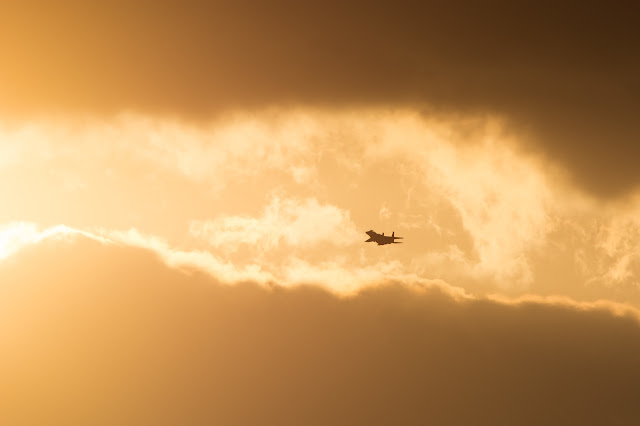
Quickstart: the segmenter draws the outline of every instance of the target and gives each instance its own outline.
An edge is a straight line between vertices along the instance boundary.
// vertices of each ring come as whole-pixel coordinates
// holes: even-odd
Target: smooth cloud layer
[[[0,263],[0,376],[0,417],[11,425],[80,424],[164,425],[177,424],[293,425],[298,424],[390,424],[565,425],[636,424],[640,419],[635,392],[640,385],[640,328],[637,317],[613,316],[609,311],[535,302],[511,304],[465,298],[457,299],[435,287],[418,292],[389,285],[342,300],[313,287],[287,290],[275,286],[269,290],[250,285],[220,287],[215,280],[192,271],[188,275],[166,267],[148,251],[77,238],[69,240],[47,240]]]
[[[7,6],[0,18],[0,90],[3,94],[1,106],[5,114],[116,113],[126,110],[200,118],[228,110],[297,105],[334,107],[373,106],[418,106],[455,114],[482,113],[505,115],[515,130],[528,137],[527,145],[547,154],[548,158],[565,166],[583,187],[605,197],[616,196],[635,187],[640,177],[635,161],[638,156],[639,64],[634,55],[640,48],[635,6],[538,2],[534,4],[497,1],[478,3],[474,1],[431,3],[413,2],[372,4],[358,0],[335,4],[317,1],[302,5],[287,0],[271,2],[190,2],[186,4],[155,3],[146,1],[50,4],[36,1]]]

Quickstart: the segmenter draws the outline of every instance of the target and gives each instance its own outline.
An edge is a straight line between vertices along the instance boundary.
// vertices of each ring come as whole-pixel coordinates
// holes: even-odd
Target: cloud
[[[105,243],[109,243],[109,240],[97,235],[62,225],[55,226],[42,231],[39,230],[36,224],[25,222],[7,223],[0,227],[0,261],[7,258],[25,248],[48,239],[57,239],[72,238],[80,235],[84,237]]]
[[[129,143],[131,139],[136,141],[133,151],[139,156],[170,170],[176,169],[189,178],[223,186],[227,180],[248,175],[257,175],[266,170],[281,171],[289,175],[298,183],[308,183],[314,179],[315,173],[313,162],[312,137],[320,132],[319,122],[308,115],[291,111],[283,117],[276,111],[264,111],[258,116],[243,114],[231,115],[204,126],[197,126],[179,121],[161,120],[146,116],[124,115],[118,124],[122,126]]]
[[[438,287],[452,296],[464,298],[469,296],[462,288],[454,287],[439,279],[429,279],[406,271],[403,264],[399,260],[380,261],[373,264],[369,263],[354,265],[345,257],[339,257],[325,262],[311,262],[302,258],[294,257],[283,264],[278,275],[278,282],[289,287],[293,287],[297,285],[315,285],[329,290],[338,295],[353,295],[364,289],[379,286],[385,283],[394,282],[420,288]]]
[[[255,285],[221,286],[207,275],[188,274],[169,268],[147,250],[76,238],[69,240],[46,240],[0,264],[0,402],[0,416],[12,425],[77,424],[167,425],[182,422],[190,424],[422,424],[432,422],[444,424],[636,424],[640,418],[635,395],[640,382],[640,328],[639,317],[573,302],[561,304],[540,300],[515,303],[469,298],[458,299],[435,287],[412,290],[402,286],[384,286],[341,299],[316,288],[261,288]]]
[[[261,257],[248,261],[234,261],[205,250],[186,250],[173,247],[166,241],[156,236],[143,234],[134,228],[127,231],[107,230],[97,230],[96,233],[109,241],[149,250],[158,256],[167,266],[185,271],[197,271],[208,274],[220,283],[231,284],[242,282],[251,282],[267,286],[275,283],[286,288],[308,285],[316,285],[331,291],[338,295],[352,295],[365,288],[374,287],[386,282],[400,282],[414,286],[437,286],[458,297],[466,297],[465,291],[437,279],[429,279],[405,271],[401,261],[385,261],[372,264],[361,258],[361,264],[354,264],[348,256],[336,256],[324,261],[312,261],[305,256],[290,255],[284,258],[268,259]]]
[[[615,208],[617,214],[605,213],[582,228],[579,237],[583,243],[575,255],[576,262],[584,273],[590,277],[589,283],[607,286],[615,286],[626,283],[638,287],[638,282],[636,277],[640,262],[640,222],[637,217],[640,207],[636,201],[629,206]]]
[[[241,245],[248,245],[261,251],[273,250],[282,244],[303,248],[323,243],[341,246],[354,244],[360,234],[350,217],[349,212],[332,205],[321,204],[314,197],[300,200],[289,198],[282,199],[277,195],[272,198],[260,217],[224,216],[209,221],[192,221],[189,231],[195,236],[206,239],[212,247],[234,252]]]
[[[282,112],[265,110],[257,117],[247,114],[235,114],[200,125],[146,115],[124,113],[105,119],[68,117],[28,120],[12,123],[8,120],[0,121],[0,134],[2,138],[0,168],[18,165],[25,162],[50,163],[63,160],[72,163],[102,162],[121,169],[129,162],[149,162],[156,168],[179,173],[195,181],[224,187],[227,180],[249,175],[257,175],[266,170],[281,171],[299,183],[309,183],[315,178],[314,161],[312,146],[313,138],[323,131],[317,127],[322,123],[311,115],[294,111]]]
[[[142,248],[152,251],[157,255],[170,267],[186,269],[196,269],[214,276],[220,283],[233,283],[250,281],[264,284],[271,282],[275,279],[272,274],[264,270],[262,265],[254,263],[240,266],[224,260],[207,251],[195,250],[183,250],[172,247],[160,237],[143,234],[133,228],[127,231],[107,230],[98,230],[99,234],[104,235],[113,240],[130,246]]]
[[[550,229],[550,216],[555,214],[555,199],[562,192],[552,187],[550,175],[536,158],[519,150],[500,121],[491,117],[479,117],[467,123],[464,131],[457,129],[454,121],[431,121],[410,112],[389,114],[374,121],[369,129],[370,134],[381,135],[365,147],[364,161],[402,164],[396,169],[400,179],[412,182],[411,192],[421,198],[421,211],[437,211],[448,205],[459,215],[462,227],[469,233],[473,244],[472,250],[467,250],[465,261],[459,265],[470,275],[481,276],[484,281],[489,277],[506,286],[520,285],[525,287],[534,280],[528,255],[531,251],[543,245]],[[431,258],[448,256],[449,246],[438,253],[430,253]],[[426,228],[433,219],[422,218],[422,224]],[[453,228],[449,231],[459,235],[460,230]],[[440,226],[438,234],[443,234]],[[460,252],[459,247],[453,249]]]
[[[639,304],[637,246],[640,237],[637,200],[631,196],[617,203],[586,197],[537,156],[523,150],[501,118],[490,115],[428,117],[413,109],[273,109],[231,114],[200,123],[127,113],[115,117],[28,121],[1,126],[1,177],[13,183],[0,188],[3,205],[0,224],[21,218],[47,227],[61,222],[78,229],[138,230],[141,235],[159,236],[168,246],[214,259],[200,261],[219,271],[231,266],[256,281],[285,280],[296,259],[306,264],[336,265],[336,276],[349,276],[340,270],[352,268],[357,276],[370,276],[364,270],[398,260],[407,274],[452,282],[473,292],[484,291],[486,286],[512,292],[560,293],[587,300],[604,297]],[[354,244],[363,240],[360,232],[369,229],[405,236],[404,244],[391,250],[354,250]],[[551,272],[563,270],[562,281]],[[68,190],[82,184],[82,191]]]
[[[383,205],[380,209],[378,215],[381,220],[388,220],[390,219],[392,214],[389,208],[385,205]]]
[[[640,38],[629,6],[615,7],[559,5],[553,2],[539,2],[534,6],[518,3],[461,1],[454,4],[371,4],[359,0],[344,2],[339,6],[320,1],[301,6],[285,0],[263,5],[253,2],[247,6],[225,4],[153,5],[147,1],[102,3],[88,8],[71,2],[64,7],[53,7],[45,2],[33,2],[31,7],[17,5],[5,10],[1,19],[0,89],[4,114],[82,113],[111,113],[130,110],[198,118],[221,111],[260,108],[271,105],[362,106],[416,106],[453,114],[482,112],[505,116],[518,132],[529,137],[528,145],[546,154],[549,159],[566,167],[581,186],[601,196],[615,196],[636,186],[640,176],[634,160],[637,156],[638,65],[634,58]]]

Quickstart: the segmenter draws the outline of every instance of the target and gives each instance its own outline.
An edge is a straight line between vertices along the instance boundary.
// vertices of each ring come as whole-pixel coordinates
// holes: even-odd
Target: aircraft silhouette
[[[366,233],[370,238],[364,242],[369,242],[373,241],[380,245],[391,244],[395,244],[402,243],[394,241],[397,239],[401,239],[404,237],[395,237],[394,233],[393,231],[392,236],[385,236],[384,233],[378,235],[375,231],[371,230],[366,232]]]

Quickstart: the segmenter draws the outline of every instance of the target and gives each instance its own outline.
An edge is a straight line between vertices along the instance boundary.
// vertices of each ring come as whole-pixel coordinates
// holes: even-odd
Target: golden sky
[[[640,386],[640,194],[638,105],[640,37],[631,8],[513,2],[254,2],[23,2],[2,6],[0,26],[0,378],[0,423],[13,425],[160,424],[635,424],[640,418],[637,397]],[[403,236],[403,245],[381,246],[365,242],[368,229]]]

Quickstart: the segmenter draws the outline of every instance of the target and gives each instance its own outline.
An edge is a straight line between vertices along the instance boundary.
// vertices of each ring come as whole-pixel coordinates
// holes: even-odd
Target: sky
[[[636,424],[640,418],[637,400],[640,384],[640,256],[639,79],[637,6],[599,3],[430,1],[426,2],[156,1],[48,2],[26,1],[3,6],[0,22],[0,374],[0,423],[20,425],[57,424],[278,424]],[[365,241],[369,230],[402,236],[402,244],[379,246]]]

